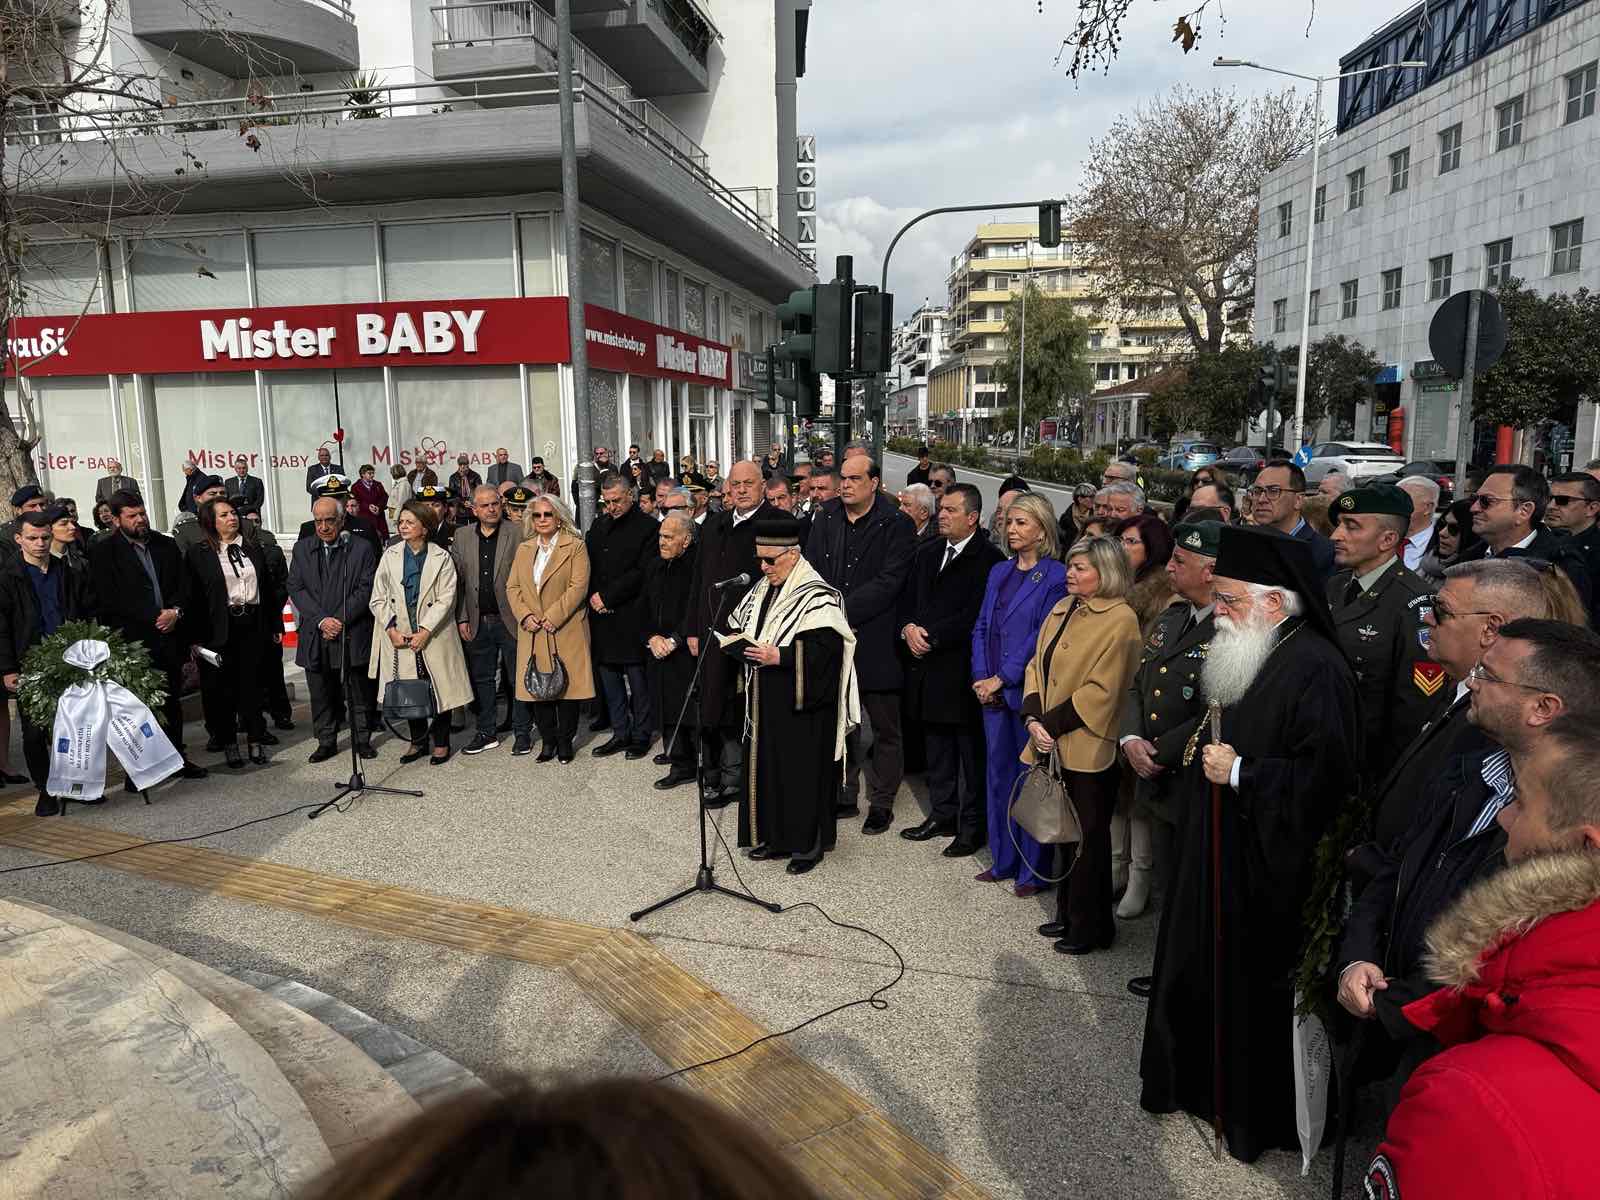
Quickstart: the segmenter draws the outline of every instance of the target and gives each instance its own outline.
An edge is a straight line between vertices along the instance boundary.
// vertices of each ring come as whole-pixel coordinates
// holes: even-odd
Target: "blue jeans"
[[[600,665],[599,669],[612,727],[612,737],[639,747],[648,747],[654,740],[653,704],[644,664]]]
[[[511,686],[511,713],[514,733],[518,736],[528,736],[531,730],[531,711],[528,703],[515,699],[515,677],[517,654],[517,639],[514,631],[502,619],[487,618],[480,619],[475,637],[464,643],[477,709],[476,718],[478,735],[494,738],[497,726],[496,666],[500,666]]]

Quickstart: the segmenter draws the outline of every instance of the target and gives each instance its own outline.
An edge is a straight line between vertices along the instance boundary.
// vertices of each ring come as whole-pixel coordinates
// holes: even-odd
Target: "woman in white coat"
[[[429,541],[438,524],[438,516],[429,504],[411,500],[402,507],[396,520],[400,541],[386,549],[377,566],[370,602],[374,623],[370,673],[377,678],[380,700],[390,680],[421,678],[431,681],[435,711],[432,719],[410,721],[411,746],[400,762],[414,762],[432,749],[431,764],[441,765],[450,759],[451,711],[470,702],[471,686],[455,617],[458,579],[450,552]]]

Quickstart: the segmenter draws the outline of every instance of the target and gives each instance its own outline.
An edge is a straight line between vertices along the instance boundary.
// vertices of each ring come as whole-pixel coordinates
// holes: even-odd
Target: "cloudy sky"
[[[1224,0],[1225,24],[1208,12],[1200,41],[1187,57],[1168,40],[1182,0],[1134,0],[1120,58],[1108,73],[1073,82],[1051,62],[1076,13],[1076,0],[814,0],[808,42],[808,71],[799,88],[799,127],[819,139],[819,273],[830,279],[836,254],[853,254],[856,279],[877,280],[886,243],[907,219],[930,207],[1070,194],[1089,145],[1121,114],[1178,83],[1261,92],[1297,82],[1256,71],[1211,67],[1217,55],[1242,58],[1312,75],[1337,73],[1338,59],[1407,6],[1390,0],[1319,0],[1313,21],[1311,0]],[[903,237],[892,260],[889,287],[896,295],[896,318],[907,316],[927,297],[942,302],[948,265],[977,224],[988,219],[1032,219],[1028,213],[934,217]],[[1336,85],[1325,88],[1325,119],[1332,122]]]

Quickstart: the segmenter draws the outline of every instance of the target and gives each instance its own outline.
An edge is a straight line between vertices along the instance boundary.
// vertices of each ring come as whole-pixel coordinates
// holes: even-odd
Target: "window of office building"
[[[1551,226],[1551,245],[1552,251],[1551,274],[1560,274],[1578,271],[1581,266],[1581,250],[1583,238],[1583,219]]]
[[[107,474],[104,463],[118,453],[112,414],[112,393],[105,375],[78,377],[39,377],[28,381],[39,441],[34,457],[48,465],[42,482],[59,497],[71,497],[77,501],[81,524],[90,525],[97,480]]]
[[[1326,209],[1326,185],[1319,185],[1315,192],[1314,215],[1314,223],[1319,224],[1324,222]]]
[[[1309,324],[1314,327],[1320,323],[1320,289],[1313,289],[1310,294],[1309,303]]]
[[[456,457],[463,452],[472,457],[472,468],[482,475],[497,446],[517,443],[521,429],[521,393],[516,366],[454,366],[446,368],[396,368],[392,371],[398,420],[396,452],[405,451],[412,458],[427,458],[441,481],[456,468]]]
[[[522,217],[519,221],[519,231],[523,292],[527,296],[552,296],[557,294],[553,248],[553,218],[546,214]]]
[[[581,280],[585,303],[612,309],[617,309],[616,244],[587,230],[582,230],[580,242]]]
[[[379,296],[373,226],[365,224],[319,228],[289,228],[258,231],[252,234],[258,303],[265,307],[303,305],[313,300],[319,303],[349,303],[375,300]]]
[[[1273,301],[1273,332],[1278,333],[1285,332],[1287,317],[1287,298],[1281,298]]]
[[[391,466],[400,460],[390,442],[382,369],[330,371],[315,370],[276,371],[264,372],[271,418],[271,456],[264,469],[258,465],[251,472],[265,479],[270,473],[279,510],[270,516],[274,529],[293,530],[308,517],[310,500],[305,483],[307,467],[316,461],[316,449],[326,445],[335,463],[342,463],[353,480],[363,464],[373,464],[379,483],[392,492]],[[332,438],[336,427],[345,430],[342,444]]]
[[[245,306],[248,302],[243,233],[212,235],[184,235],[171,238],[144,238],[128,243],[135,308],[142,311],[164,311]]]
[[[1515,146],[1521,143],[1524,106],[1523,96],[1517,96],[1511,100],[1496,106],[1496,150],[1501,151]]]
[[[706,307],[706,289],[704,284],[685,278],[683,290],[684,301],[683,310],[683,328],[686,332],[699,336],[705,336]]]
[[[624,247],[622,257],[624,296],[624,310],[628,315],[653,322],[655,318],[655,285],[653,260]]]
[[[262,446],[255,380],[252,372],[161,374],[148,379],[154,403],[146,412],[146,428],[157,451],[152,468],[151,486],[172,504],[168,516],[176,518],[175,502],[184,485],[183,462],[196,461],[204,471],[225,478],[236,458],[243,455],[260,474]]]
[[[1565,76],[1566,99],[1564,123],[1570,124],[1594,114],[1597,83],[1597,63],[1592,62]]]
[[[1341,283],[1341,319],[1356,318],[1358,309],[1358,281],[1352,280]]]
[[[1512,239],[1506,238],[1485,245],[1486,274],[1485,279],[1485,287],[1492,289],[1509,281],[1511,277],[1512,249]]]
[[[1117,381],[1117,363],[1098,363],[1096,367],[1097,380],[1102,382]]]
[[[514,294],[514,282],[510,223],[507,219],[457,220],[386,225],[383,229],[385,295],[388,300],[457,299],[506,297]]]
[[[1453,255],[1448,254],[1431,258],[1429,264],[1429,300],[1437,300],[1447,298],[1451,292],[1451,283]]]
[[[1441,131],[1438,136],[1439,148],[1439,166],[1438,170],[1440,175],[1456,170],[1460,165],[1462,137],[1462,126],[1458,123]]]
[[[1361,208],[1364,203],[1365,177],[1365,169],[1361,168],[1347,174],[1347,210],[1353,210]]]
[[[1290,237],[1292,230],[1292,213],[1293,205],[1290,201],[1281,203],[1277,206],[1278,222],[1278,237],[1283,238]]]
[[[95,241],[81,240],[69,242],[27,243],[23,251],[22,268],[22,291],[19,315],[74,317],[81,313],[99,313],[102,308],[99,246]]]
[[[671,328],[679,328],[680,288],[680,277],[677,271],[663,267],[661,271],[662,300],[661,311],[661,324]]]
[[[1387,270],[1382,273],[1382,309],[1387,310],[1399,308],[1402,302],[1403,273],[1401,268]]]
[[[1406,190],[1409,184],[1410,152],[1409,147],[1390,154],[1389,158],[1390,178],[1390,190],[1391,194]]]

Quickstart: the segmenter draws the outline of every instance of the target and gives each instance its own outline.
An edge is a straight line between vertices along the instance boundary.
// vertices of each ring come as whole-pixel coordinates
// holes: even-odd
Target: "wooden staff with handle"
[[[1223,785],[1212,781],[1210,785],[1211,799],[1211,853],[1213,940],[1212,952],[1213,1058],[1213,1107],[1214,1157],[1220,1162],[1223,1149],[1224,1072],[1223,995],[1223,954],[1222,855],[1221,850],[1223,795]],[[1213,699],[1209,705],[1209,722],[1212,745],[1221,744],[1221,705]]]

